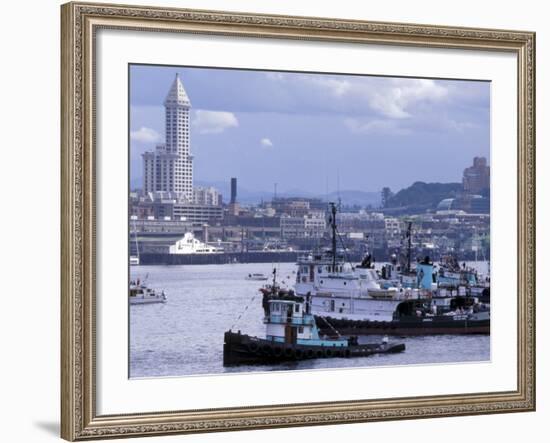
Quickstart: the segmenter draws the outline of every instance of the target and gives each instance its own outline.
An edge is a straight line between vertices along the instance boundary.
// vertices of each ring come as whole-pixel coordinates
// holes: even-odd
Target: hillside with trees
[[[389,188],[384,188],[381,193],[382,207],[386,209],[397,208],[406,208],[422,210],[430,209],[434,209],[441,200],[448,198],[453,198],[458,196],[462,191],[463,187],[461,183],[435,183],[415,182],[410,186],[401,190],[394,194]]]

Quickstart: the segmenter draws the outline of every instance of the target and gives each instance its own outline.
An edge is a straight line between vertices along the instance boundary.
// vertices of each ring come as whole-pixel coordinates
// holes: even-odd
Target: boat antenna
[[[347,253],[347,249],[342,237],[340,233],[337,230],[337,234],[338,238],[339,239],[342,246],[345,262],[349,263],[351,266],[352,264]]]
[[[411,268],[411,251],[412,223],[413,222],[409,221],[406,233],[407,243],[407,272],[410,272]]]
[[[337,190],[338,206],[338,210],[341,210],[341,204],[340,185],[340,178],[339,169],[337,169]]]
[[[138,244],[137,231],[136,221],[134,220],[133,219],[134,235],[134,239],[136,250],[136,254],[139,262],[140,257],[139,246]]]
[[[332,235],[332,268],[333,272],[336,272],[336,265],[337,243],[337,239],[339,240],[342,246],[345,258],[345,261],[351,263],[347,255],[346,247],[343,239],[337,229],[336,217],[337,209],[335,202],[330,202],[331,215],[329,219],[331,225]]]
[[[332,272],[335,272],[336,266],[336,252],[337,254],[336,237],[337,233],[336,232],[337,227],[336,226],[336,214],[337,210],[334,201],[329,203],[331,214],[329,219],[331,227],[332,234],[331,238],[332,242]]]
[[[477,258],[478,258],[477,254],[478,248],[478,240],[476,227],[474,226],[473,230],[474,230],[473,242],[475,249],[475,254],[474,261],[477,262]]]
[[[273,276],[272,289],[273,293],[275,290],[276,282],[276,278],[277,270],[275,266],[273,268],[273,273],[272,271]]]

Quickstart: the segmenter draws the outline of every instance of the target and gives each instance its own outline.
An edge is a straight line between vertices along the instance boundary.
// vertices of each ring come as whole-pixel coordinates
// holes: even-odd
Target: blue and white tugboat
[[[264,322],[266,326],[266,337],[262,338],[245,335],[240,332],[226,331],[224,338],[224,353],[223,362],[224,366],[244,364],[264,364],[320,358],[337,358],[364,357],[376,354],[401,352],[405,350],[405,345],[400,343],[389,343],[386,337],[380,344],[358,344],[357,336],[352,336],[348,338],[340,337],[336,330],[332,331],[336,338],[321,336],[313,315],[311,311],[311,296],[304,297],[295,295],[294,291],[282,289],[276,282],[276,273],[274,269],[273,283],[264,287],[260,290],[263,294]]]

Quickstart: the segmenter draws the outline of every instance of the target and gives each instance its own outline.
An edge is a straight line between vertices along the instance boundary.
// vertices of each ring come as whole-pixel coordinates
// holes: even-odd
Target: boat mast
[[[336,249],[337,251],[336,244],[336,211],[337,211],[335,203],[331,202],[330,201],[331,216],[330,223],[331,221],[332,239],[332,271],[336,273]]]
[[[474,239],[473,244],[475,255],[475,260],[476,264],[478,260],[478,254],[477,256],[478,250],[478,246],[480,243],[477,234],[477,230],[475,226],[474,227]]]
[[[138,243],[137,234],[137,229],[135,220],[133,220],[134,234],[134,238],[136,250],[136,255],[139,262],[140,256]]]
[[[411,223],[409,220],[406,234],[407,240],[407,272],[409,273],[411,269],[411,239],[412,221]]]
[[[272,271],[273,276],[272,287],[272,293],[275,294],[276,292],[276,277],[277,271],[275,265],[273,268],[273,273]]]

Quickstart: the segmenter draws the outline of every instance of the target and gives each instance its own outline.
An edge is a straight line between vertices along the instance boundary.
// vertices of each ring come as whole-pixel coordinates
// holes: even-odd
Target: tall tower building
[[[473,161],[473,165],[465,169],[463,175],[463,186],[465,192],[472,193],[478,193],[489,188],[490,186],[490,168],[487,164],[487,161],[485,157],[474,157]]]
[[[193,201],[193,158],[190,151],[190,114],[191,102],[177,73],[164,102],[165,112],[165,144],[157,145],[156,150],[143,153],[143,192],[152,192],[159,191],[175,193],[179,199]]]
[[[237,179],[238,178],[235,177],[231,178],[231,192],[230,203],[228,206],[228,213],[233,216],[238,216],[240,211],[240,207],[238,202],[237,201]]]

